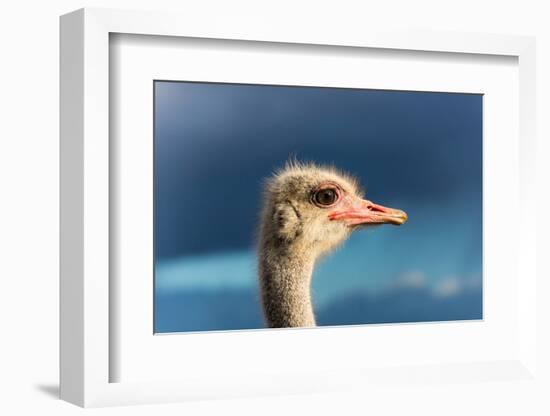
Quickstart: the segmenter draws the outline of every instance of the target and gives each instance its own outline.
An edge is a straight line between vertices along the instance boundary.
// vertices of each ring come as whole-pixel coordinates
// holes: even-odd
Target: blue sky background
[[[355,233],[341,249],[321,262],[313,277],[313,299],[319,325],[332,325],[465,319],[481,319],[482,306],[482,95],[466,94],[175,82],[156,81],[155,90],[155,332],[168,332],[262,328],[255,267],[254,238],[260,208],[262,180],[294,154],[298,159],[333,164],[357,176],[367,189],[368,199],[407,211],[410,220],[401,227],[386,226]]]

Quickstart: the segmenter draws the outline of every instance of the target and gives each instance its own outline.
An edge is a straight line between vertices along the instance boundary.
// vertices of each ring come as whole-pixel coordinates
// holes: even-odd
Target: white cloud
[[[424,272],[418,271],[409,271],[404,273],[397,278],[395,282],[396,286],[401,287],[412,287],[416,288],[425,287],[427,284],[427,278]]]
[[[440,281],[436,283],[433,289],[433,294],[438,297],[445,297],[454,296],[461,292],[463,288],[462,289],[463,284],[462,284],[461,280],[454,276],[450,276],[440,280]]]
[[[157,263],[155,273],[157,290],[167,291],[186,288],[199,289],[242,288],[253,288],[256,283],[256,268],[255,253],[251,250],[240,251],[183,257],[170,260],[162,260]]]

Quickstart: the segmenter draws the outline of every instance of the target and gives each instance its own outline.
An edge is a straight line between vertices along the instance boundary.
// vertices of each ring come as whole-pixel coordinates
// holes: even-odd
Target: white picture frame
[[[487,379],[524,380],[536,377],[536,313],[535,293],[537,272],[534,266],[536,253],[536,215],[526,214],[534,201],[535,81],[535,43],[533,38],[503,35],[452,33],[362,31],[332,32],[324,29],[305,33],[297,27],[280,27],[244,19],[240,22],[213,21],[207,26],[186,16],[163,13],[93,9],[83,9],[61,17],[61,340],[61,398],[84,407],[271,394],[330,391],[357,386],[440,379],[476,382]],[[136,381],[113,380],[111,369],[120,358],[112,347],[113,332],[118,330],[112,322],[116,289],[110,279],[114,262],[109,249],[113,223],[111,174],[115,169],[110,151],[110,76],[109,70],[110,34],[148,35],[290,44],[437,52],[442,54],[499,55],[517,58],[519,70],[519,160],[516,180],[519,186],[517,212],[520,219],[513,251],[517,256],[517,315],[516,346],[497,360],[454,363],[443,358],[441,363],[405,367],[385,366],[365,370],[346,367],[294,372],[288,367],[261,377],[227,371],[208,377],[197,369],[193,374],[176,380]]]

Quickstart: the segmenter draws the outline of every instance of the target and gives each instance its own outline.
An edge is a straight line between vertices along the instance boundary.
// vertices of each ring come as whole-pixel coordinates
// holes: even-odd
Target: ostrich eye
[[[330,206],[334,204],[338,198],[338,194],[335,189],[329,188],[325,188],[327,189],[322,189],[318,191],[314,194],[314,201],[317,205],[322,206]]]

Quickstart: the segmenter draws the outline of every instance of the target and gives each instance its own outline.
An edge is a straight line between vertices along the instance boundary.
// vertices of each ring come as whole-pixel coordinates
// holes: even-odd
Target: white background
[[[434,29],[534,35],[538,36],[538,90],[539,178],[540,200],[537,208],[540,217],[539,246],[549,248],[550,225],[545,220],[545,207],[550,207],[548,176],[550,169],[548,136],[550,124],[543,116],[550,113],[550,12],[544,9],[544,1],[406,1],[280,1],[154,1],[22,1],[3,4],[0,16],[2,50],[0,102],[0,171],[2,198],[0,206],[0,253],[3,286],[0,292],[0,311],[2,318],[2,339],[0,350],[0,412],[4,414],[70,414],[83,412],[78,408],[57,400],[58,346],[58,15],[85,6],[172,10],[196,14],[197,19],[207,19],[210,13],[228,15],[245,14],[279,22],[300,22],[303,26],[354,25],[358,27],[383,22],[389,26],[430,28]],[[252,414],[394,414],[524,414],[529,415],[550,414],[550,383],[535,390],[528,384],[487,383],[483,385],[456,384],[402,389],[390,386],[374,398],[366,391],[362,394],[339,393],[318,395],[192,403],[90,410],[100,414]],[[541,312],[545,315],[540,323],[543,350],[550,351],[549,306],[545,294],[550,294],[550,282],[542,281],[538,288]],[[539,358],[545,374],[550,374],[548,355],[541,351]],[[545,262],[542,275],[550,276],[546,258]],[[503,239],[507,226],[503,223]]]

